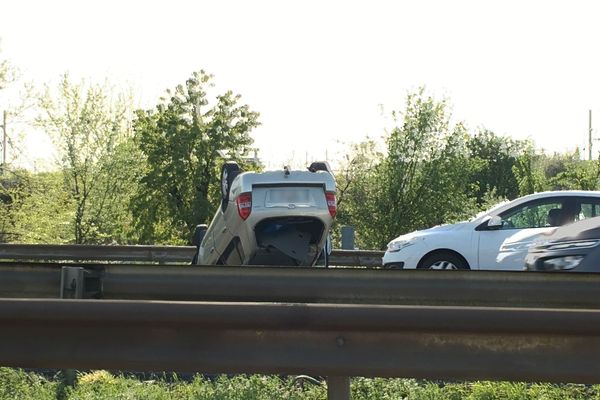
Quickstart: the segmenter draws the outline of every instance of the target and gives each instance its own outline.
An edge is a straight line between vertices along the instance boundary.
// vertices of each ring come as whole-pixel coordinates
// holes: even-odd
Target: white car
[[[323,251],[336,213],[336,184],[329,165],[325,162],[315,162],[306,170],[291,170],[287,168],[259,173],[255,172],[242,172],[236,163],[230,162],[223,165],[221,176],[222,190],[222,201],[209,227],[202,225],[198,226],[194,235],[193,243],[198,249],[192,264],[211,265],[260,265],[313,266]]]
[[[556,227],[575,221],[600,215],[600,191],[553,191],[533,194],[500,204],[474,218],[469,221],[439,226],[406,234],[398,237],[389,243],[382,261],[384,268],[413,269],[474,269],[497,270],[523,270],[525,258],[529,247],[553,233]]]

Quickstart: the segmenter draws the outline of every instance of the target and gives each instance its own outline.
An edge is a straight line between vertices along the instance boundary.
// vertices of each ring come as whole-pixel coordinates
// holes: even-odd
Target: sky
[[[480,127],[518,139],[529,138],[548,152],[587,149],[589,109],[600,123],[600,2],[594,1],[325,1],[231,1],[19,0],[0,0],[0,56],[19,68],[24,79],[40,84],[56,81],[67,70],[71,76],[103,83],[106,79],[120,88],[133,88],[137,107],[153,108],[165,90],[185,82],[192,72],[202,69],[214,75],[217,90],[231,90],[242,95],[242,101],[261,114],[262,125],[252,132],[261,159],[269,168],[326,158],[335,162],[348,153],[348,145],[369,138],[380,140],[391,125],[390,111],[404,109],[406,95],[424,85],[430,95],[449,99],[453,122],[464,121],[472,133]],[[47,157],[50,142],[33,131],[26,140],[30,157]],[[595,142],[594,152],[600,151],[600,142]]]

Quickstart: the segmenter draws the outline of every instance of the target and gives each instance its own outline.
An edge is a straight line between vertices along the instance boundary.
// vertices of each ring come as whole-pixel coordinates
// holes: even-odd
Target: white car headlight
[[[567,270],[572,269],[576,267],[580,264],[584,257],[582,256],[566,256],[562,257],[558,257],[544,260],[543,264],[546,269],[553,270]]]
[[[398,240],[394,240],[387,245],[387,251],[390,252],[397,252],[401,250],[406,247],[410,246],[416,242],[416,238],[412,238],[410,239]]]

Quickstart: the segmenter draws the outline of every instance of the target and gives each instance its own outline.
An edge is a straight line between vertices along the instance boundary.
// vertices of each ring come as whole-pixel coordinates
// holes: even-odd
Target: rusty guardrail
[[[194,246],[159,246],[137,245],[118,245],[114,246],[102,245],[55,245],[33,244],[0,244],[0,259],[9,260],[60,260],[83,261],[107,261],[159,263],[190,263],[196,250]],[[333,250],[329,259],[330,265],[337,266],[354,266],[377,267],[381,266],[381,262],[384,252],[380,251],[360,250]]]
[[[267,373],[428,378],[433,379],[476,379],[589,383],[600,382],[600,370],[596,368],[600,353],[600,310],[584,310],[358,305],[170,302],[69,300],[25,300],[3,299],[0,305],[0,365],[16,367],[149,370],[198,371],[210,373]]]

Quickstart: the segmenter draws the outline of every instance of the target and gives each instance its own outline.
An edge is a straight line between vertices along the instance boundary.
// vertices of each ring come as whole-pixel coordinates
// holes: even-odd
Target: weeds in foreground
[[[106,399],[127,400],[284,400],[325,400],[327,396],[326,383],[316,379],[253,375],[206,377],[199,375],[185,381],[171,374],[168,379],[155,379],[145,380],[130,376],[114,375],[106,371],[95,371],[79,374],[75,386],[65,386],[57,379],[47,378],[37,374],[16,369],[0,368],[0,400],[102,400]],[[590,385],[505,382],[472,382],[440,383],[410,379],[353,378],[351,387],[353,400],[565,400],[600,400],[600,386]]]

